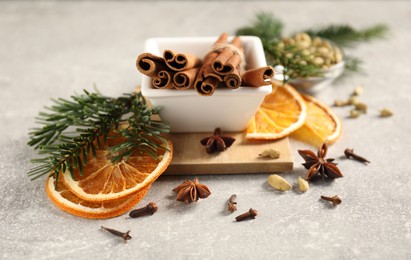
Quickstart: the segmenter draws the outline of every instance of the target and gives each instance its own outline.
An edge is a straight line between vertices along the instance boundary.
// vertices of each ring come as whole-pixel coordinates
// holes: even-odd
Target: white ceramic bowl
[[[315,93],[324,88],[328,86],[343,73],[346,62],[342,61],[324,70],[323,73],[324,73],[322,77],[312,77],[304,78],[302,77],[291,80],[289,83],[299,90],[308,93]]]
[[[143,95],[150,100],[153,105],[162,107],[160,114],[161,118],[170,124],[171,128],[171,132],[211,132],[218,126],[224,131],[242,131],[246,128],[248,123],[259,107],[265,96],[271,93],[272,89],[271,85],[262,86],[257,88],[249,87],[241,87],[237,89],[217,88],[212,96],[201,96],[193,89],[186,90],[164,89],[156,89],[152,87],[152,79],[144,75],[142,77],[142,86],[141,90]],[[202,58],[206,54],[218,37],[183,37],[179,38],[151,38],[146,40],[145,45],[145,51],[162,57],[164,49],[169,49],[176,52],[190,53]],[[266,66],[266,61],[261,41],[258,37],[248,36],[242,36],[247,65],[247,69],[251,69],[259,67]]]

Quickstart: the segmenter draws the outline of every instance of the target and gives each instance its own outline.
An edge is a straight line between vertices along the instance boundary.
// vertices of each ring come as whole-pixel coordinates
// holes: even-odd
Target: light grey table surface
[[[410,159],[411,155],[410,79],[411,69],[411,2],[379,1],[347,1],[337,2],[315,1],[268,2],[264,1],[158,2],[87,2],[77,1],[51,2],[0,2],[0,171],[0,259],[321,259],[411,259]],[[341,140],[329,148],[329,155],[336,158],[345,177],[332,182],[316,183],[305,195],[292,191],[281,194],[270,189],[266,182],[268,174],[200,176],[200,181],[208,185],[212,192],[210,197],[195,204],[185,205],[175,201],[171,190],[186,177],[162,177],[154,183],[141,205],[153,200],[159,204],[159,211],[151,217],[130,220],[123,216],[106,220],[87,220],[72,216],[57,209],[47,198],[44,191],[44,178],[31,182],[25,173],[32,167],[28,161],[37,155],[27,144],[29,128],[34,127],[34,118],[42,107],[50,104],[50,97],[66,97],[85,88],[91,90],[94,83],[102,93],[115,96],[130,91],[142,80],[135,68],[135,58],[143,49],[144,39],[156,36],[214,36],[224,32],[233,33],[235,29],[248,23],[258,11],[272,11],[286,23],[286,32],[294,32],[308,27],[333,23],[349,23],[357,27],[386,23],[392,29],[388,39],[363,45],[351,52],[364,60],[365,75],[355,74],[318,93],[315,97],[330,105],[334,99],[347,97],[357,84],[364,86],[365,92],[360,98],[369,105],[369,113],[356,120],[347,119],[348,108],[333,109],[343,120],[344,129]],[[254,221],[234,223],[234,215],[225,214],[226,199],[233,193],[238,194],[238,214],[253,207],[260,213]],[[291,139],[295,168],[293,172],[281,174],[292,183],[296,183],[297,177],[305,173],[297,150],[311,147]],[[133,239],[126,244],[99,229],[101,225],[124,230],[130,229]],[[346,147],[352,147],[371,161],[369,166],[340,158]],[[323,195],[341,195],[343,203],[332,209],[318,199]],[[379,119],[378,110],[384,107],[392,109],[396,115],[386,119]]]

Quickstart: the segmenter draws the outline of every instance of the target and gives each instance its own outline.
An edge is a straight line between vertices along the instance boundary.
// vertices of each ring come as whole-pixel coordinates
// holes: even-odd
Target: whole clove
[[[121,237],[124,241],[126,244],[128,239],[129,241],[132,237],[129,235],[130,231],[130,230],[126,232],[125,233],[120,231],[109,228],[107,228],[103,226],[101,226],[101,228],[116,236],[117,236]]]
[[[347,158],[350,158],[351,157],[356,160],[360,162],[366,163],[370,163],[370,161],[361,156],[358,155],[354,153],[354,150],[350,148],[346,148],[348,149],[345,149],[344,153]]]
[[[157,204],[153,202],[151,202],[144,207],[138,209],[132,210],[129,214],[130,217],[132,218],[136,218],[149,215],[153,215],[158,209]]]
[[[338,195],[336,195],[332,197],[322,196],[321,195],[321,199],[323,199],[323,200],[332,202],[333,206],[337,206],[337,205],[341,204],[342,200],[341,199]]]
[[[229,199],[228,202],[228,203],[227,207],[228,211],[233,212],[237,210],[237,202],[235,201],[237,196],[235,195],[237,194],[232,194]]]
[[[248,212],[242,214],[236,217],[236,221],[238,222],[250,219],[255,219],[255,218],[257,215],[258,214],[257,210],[250,208]]]

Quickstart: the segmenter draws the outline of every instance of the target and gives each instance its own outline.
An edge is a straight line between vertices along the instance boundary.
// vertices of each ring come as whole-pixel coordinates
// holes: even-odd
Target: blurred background
[[[97,259],[139,256],[144,259],[227,259],[273,258],[292,259],[410,259],[411,235],[409,155],[411,151],[410,90],[411,52],[411,1],[317,1],[313,0],[297,1],[37,1],[0,1],[0,147],[0,193],[2,210],[0,214],[0,259],[46,259],[62,257],[66,259],[87,259],[91,251]],[[353,146],[371,158],[372,163],[368,168],[349,163],[344,181],[321,187],[304,197],[294,193],[288,196],[276,196],[262,188],[268,176],[211,176],[205,178],[220,196],[234,185],[251,204],[261,203],[262,218],[241,227],[221,218],[219,214],[224,205],[216,203],[217,213],[200,211],[198,207],[185,214],[178,210],[164,209],[164,219],[147,225],[133,223],[138,239],[126,245],[100,241],[99,222],[90,222],[61,213],[49,203],[44,193],[42,181],[30,181],[26,173],[31,167],[29,160],[37,155],[27,144],[29,129],[35,125],[35,117],[39,111],[50,104],[50,97],[68,97],[85,89],[92,90],[95,85],[103,94],[115,96],[132,91],[141,84],[141,76],[135,66],[136,56],[144,50],[144,42],[148,37],[216,36],[224,32],[234,34],[238,28],[250,25],[260,11],[271,13],[284,23],[284,35],[331,24],[349,24],[356,28],[363,28],[379,24],[387,24],[389,31],[384,39],[358,45],[346,53],[362,59],[363,72],[344,77],[316,94],[316,98],[331,106],[336,98],[347,97],[358,84],[364,87],[362,99],[370,108],[369,114],[358,120],[347,119],[347,109],[334,110],[343,120],[344,125],[342,139],[333,146],[335,152]],[[149,198],[170,203],[170,187],[181,179],[163,178],[154,184]],[[342,193],[345,197],[342,205],[337,210],[329,210],[316,201],[322,191]],[[298,175],[304,172],[297,150],[308,146],[291,139],[291,145]],[[378,119],[378,109],[386,106],[393,110],[396,115],[388,120]],[[123,228],[130,224],[122,217],[108,222]]]

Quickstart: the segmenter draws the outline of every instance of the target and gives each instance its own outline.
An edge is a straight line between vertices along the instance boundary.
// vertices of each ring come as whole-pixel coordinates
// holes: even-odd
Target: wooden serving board
[[[234,137],[236,140],[230,148],[223,152],[212,154],[206,153],[205,147],[200,144],[200,140],[205,137],[209,136],[213,133],[183,133],[181,134],[170,134],[170,138],[173,144],[174,155],[171,163],[164,174],[175,175],[214,174],[230,174],[253,173],[267,173],[291,171],[293,167],[293,162],[288,137],[277,141],[246,141],[244,133],[223,133],[227,135]],[[280,153],[280,159],[275,159],[259,158],[258,155],[265,150],[270,148],[277,149]]]

